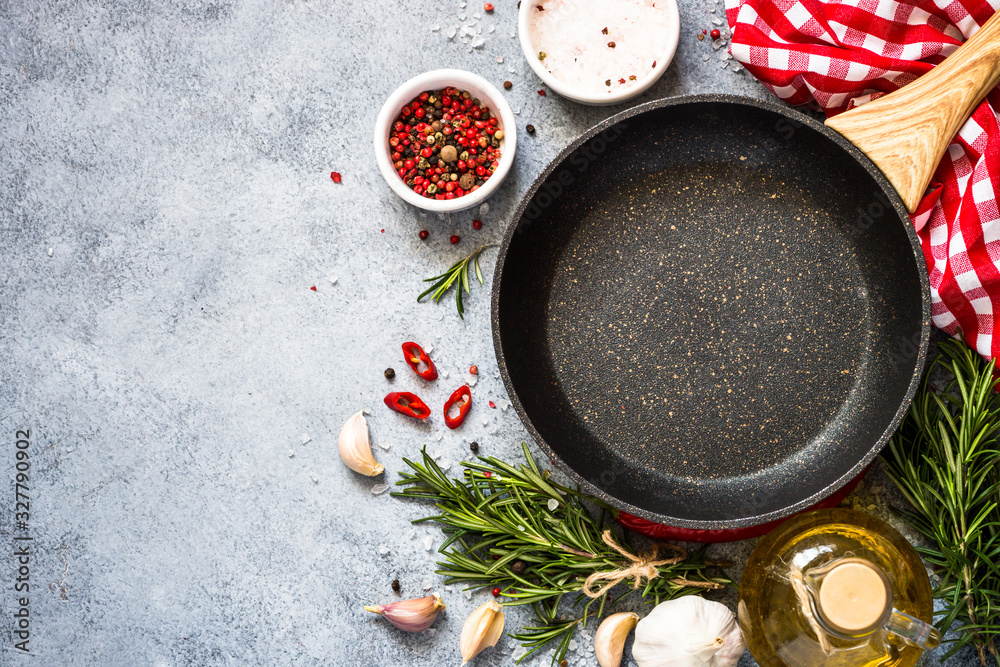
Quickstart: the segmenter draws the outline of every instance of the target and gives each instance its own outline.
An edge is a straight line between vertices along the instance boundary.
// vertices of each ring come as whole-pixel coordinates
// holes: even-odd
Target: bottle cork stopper
[[[852,634],[858,634],[873,629],[883,617],[890,602],[889,593],[884,576],[870,564],[862,560],[852,560],[838,565],[828,572],[822,581],[819,592],[818,601],[819,609],[824,619],[836,629]]]

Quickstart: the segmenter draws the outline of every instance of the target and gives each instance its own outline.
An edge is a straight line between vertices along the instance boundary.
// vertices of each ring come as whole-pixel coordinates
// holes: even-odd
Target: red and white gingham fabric
[[[900,88],[942,61],[992,16],[1000,0],[938,0],[910,3],[885,0],[726,0],[726,15],[732,35],[730,54],[788,104],[816,104],[831,116]],[[1000,213],[996,194],[1000,191],[1000,127],[994,109],[1000,109],[1000,87],[978,107],[956,137],[935,172],[931,186],[912,218],[922,244],[930,276],[933,324],[951,335],[961,336],[985,358],[1000,356],[1000,331],[994,336],[995,319],[1000,313]]]

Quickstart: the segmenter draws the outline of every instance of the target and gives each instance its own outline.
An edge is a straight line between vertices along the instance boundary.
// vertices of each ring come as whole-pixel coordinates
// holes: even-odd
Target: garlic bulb
[[[734,667],[745,649],[741,631],[734,615],[725,605],[695,596],[687,596],[658,604],[636,627],[632,654],[640,667]]]
[[[620,667],[625,641],[628,635],[639,620],[639,616],[631,612],[623,612],[608,616],[600,625],[595,636],[595,646],[596,656],[601,667]]]
[[[503,631],[504,625],[504,614],[501,606],[492,598],[475,610],[468,618],[463,627],[460,639],[460,650],[464,664],[475,657],[486,648],[495,646]]]
[[[434,621],[440,611],[447,608],[437,593],[420,599],[402,600],[383,605],[365,606],[365,610],[381,615],[393,625],[401,630],[409,632],[420,632],[428,628]]]
[[[338,442],[340,456],[346,465],[354,471],[367,476],[376,476],[384,472],[384,467],[375,460],[371,451],[369,429],[362,411],[360,411],[349,418],[340,431]]]

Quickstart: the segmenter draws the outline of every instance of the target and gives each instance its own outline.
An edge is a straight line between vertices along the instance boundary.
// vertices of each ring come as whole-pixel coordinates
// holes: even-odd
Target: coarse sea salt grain
[[[655,62],[663,60],[667,46],[664,39],[673,18],[666,9],[655,7],[655,0],[542,0],[539,4],[543,10],[530,13],[528,31],[534,50],[545,54],[542,65],[558,79],[578,90],[591,93],[609,93],[621,88],[637,85],[651,75]]]

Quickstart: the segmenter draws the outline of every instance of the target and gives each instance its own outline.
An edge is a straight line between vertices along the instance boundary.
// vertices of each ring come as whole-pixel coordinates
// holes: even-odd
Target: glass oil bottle
[[[837,508],[803,513],[783,523],[762,540],[747,563],[740,585],[738,618],[749,649],[761,667],[913,667],[923,649],[938,646],[942,637],[932,626],[932,593],[926,570],[917,553],[897,531],[877,518],[852,510]]]

